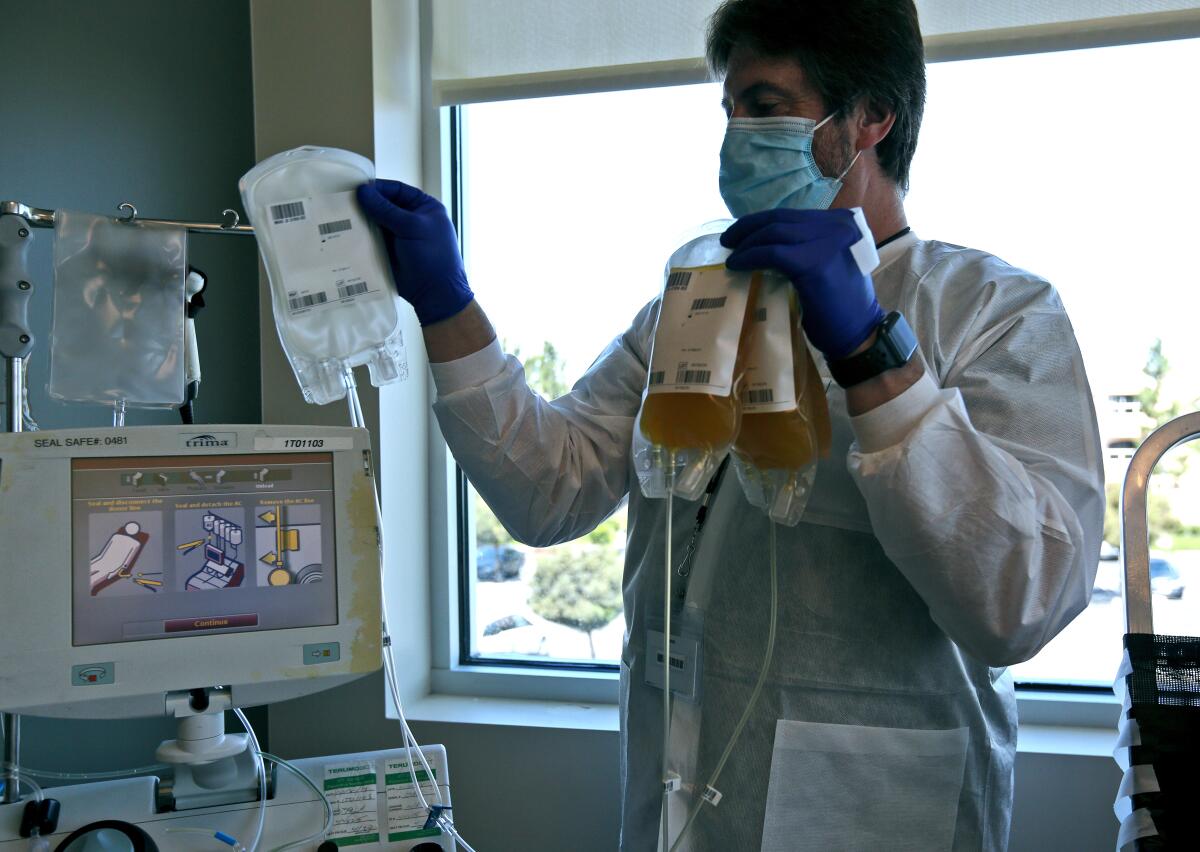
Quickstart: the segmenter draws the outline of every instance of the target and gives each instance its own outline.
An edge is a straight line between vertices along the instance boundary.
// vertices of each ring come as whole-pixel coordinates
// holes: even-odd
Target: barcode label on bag
[[[272,285],[290,316],[315,313],[323,317],[333,313],[353,311],[359,317],[352,322],[364,321],[377,306],[381,317],[391,314],[389,302],[394,298],[384,283],[390,281],[386,255],[375,239],[353,191],[305,196],[272,204],[262,230],[270,234],[282,284],[272,275]]]
[[[682,365],[677,369],[675,380],[676,384],[707,384],[711,381],[712,371],[705,369],[689,369],[686,365]]]
[[[794,316],[791,306],[794,290],[790,282],[773,275],[763,275],[754,312],[754,322],[750,328],[744,365],[743,390],[742,395],[743,413],[771,413],[788,411],[796,406],[795,375],[791,324]]]
[[[684,291],[687,289],[691,278],[691,272],[672,272],[669,276],[664,290],[669,292]]]
[[[647,393],[682,392],[728,396],[732,394],[734,369],[739,339],[748,302],[750,274],[729,271],[723,263],[709,265],[670,269],[664,283],[647,378]]]
[[[290,312],[296,312],[324,304],[329,301],[326,293],[322,292],[317,293],[307,294],[302,296],[298,295],[289,294],[288,303]]]
[[[306,218],[305,209],[303,202],[295,201],[271,206],[270,211],[272,220],[275,225],[304,220]]]
[[[338,293],[339,299],[344,299],[363,294],[369,292],[369,285],[365,282],[356,282],[348,284],[342,284],[338,286]]]

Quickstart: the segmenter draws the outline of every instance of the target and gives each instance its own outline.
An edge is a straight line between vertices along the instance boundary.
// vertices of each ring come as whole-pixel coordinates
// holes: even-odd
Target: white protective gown
[[[859,418],[846,415],[845,395],[821,365],[833,422],[834,450],[820,465],[812,497],[799,526],[778,529],[779,619],[776,650],[765,689],[718,783],[720,806],[702,808],[684,849],[907,849],[1002,850],[1008,842],[1017,724],[1010,665],[1030,658],[1089,603],[1101,536],[1104,496],[1099,439],[1089,386],[1070,322],[1050,284],[982,252],[908,236],[885,246],[873,280],[881,306],[904,313],[918,338],[928,375],[901,396]],[[440,394],[434,408],[449,446],[474,485],[517,539],[542,547],[586,534],[629,496],[629,529],[624,582],[626,633],[621,673],[622,847],[633,852],[656,849],[660,805],[661,691],[644,683],[646,632],[661,617],[664,501],[642,498],[630,462],[632,431],[643,391],[657,309],[656,299],[614,340],[566,397],[548,403],[527,388],[521,365],[495,346],[433,370]],[[746,703],[765,651],[769,604],[768,520],[748,504],[732,471],[715,494],[696,554],[680,621],[702,638],[702,689],[697,703],[677,701],[671,756],[684,781],[680,813],[704,786]],[[674,547],[681,555],[693,530],[697,504],[675,500]]]

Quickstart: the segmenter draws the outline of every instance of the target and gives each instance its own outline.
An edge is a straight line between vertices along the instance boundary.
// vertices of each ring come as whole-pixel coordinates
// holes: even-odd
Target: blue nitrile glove
[[[412,305],[422,326],[446,319],[460,312],[474,297],[466,277],[454,227],[441,203],[417,188],[393,180],[378,179],[357,187],[357,198],[364,211],[383,231],[396,288],[400,296]]]
[[[723,233],[720,244],[734,250],[727,260],[728,268],[739,271],[775,270],[791,280],[796,288],[802,312],[802,325],[810,341],[827,359],[836,360],[848,356],[868,338],[886,316],[876,298],[870,275],[862,272],[849,248],[863,237],[850,209],[802,210],[781,208],[753,213],[740,218]]]

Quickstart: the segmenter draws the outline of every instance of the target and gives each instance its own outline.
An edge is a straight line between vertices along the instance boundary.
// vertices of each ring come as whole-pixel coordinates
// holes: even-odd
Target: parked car
[[[1182,599],[1185,585],[1177,568],[1165,559],[1157,558],[1150,558],[1150,576],[1152,593],[1164,596],[1170,599]]]
[[[1176,600],[1182,598],[1185,584],[1177,568],[1166,559],[1153,556],[1150,560],[1150,572],[1151,590],[1153,594]],[[1105,559],[1100,562],[1092,592],[1092,600],[1107,600],[1121,595],[1123,567],[1123,562]]]
[[[483,637],[496,635],[505,631],[530,626],[531,623],[525,618],[518,614],[503,617],[488,624],[483,631]]]
[[[517,579],[525,560],[525,555],[517,549],[507,545],[499,547],[494,547],[489,545],[478,549],[476,558],[477,576],[479,580],[500,582]]]
[[[1123,566],[1121,562],[1102,558],[1098,565],[1096,576],[1092,591],[1092,601],[1106,601],[1121,595]]]

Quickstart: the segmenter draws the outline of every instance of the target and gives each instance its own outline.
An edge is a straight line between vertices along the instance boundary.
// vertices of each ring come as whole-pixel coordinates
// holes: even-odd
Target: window
[[[716,188],[717,152],[725,124],[717,86],[706,85],[494,103],[461,108],[465,258],[474,288],[508,350],[522,359],[532,386],[550,399],[566,391],[604,348],[660,290],[662,268],[670,252],[699,223],[728,216]],[[620,655],[624,629],[620,594],[625,538],[624,506],[584,540],[539,550],[515,543],[481,499],[471,491],[465,505],[474,520],[471,557],[464,586],[469,594],[461,641],[464,656],[516,663],[532,661],[614,666]]]
[[[1179,41],[930,65],[928,103],[907,204],[909,220],[920,236],[980,248],[1053,281],[1071,315],[1097,401],[1110,499],[1104,556],[1116,554],[1116,490],[1135,445],[1157,424],[1196,406],[1200,383],[1186,366],[1200,362],[1200,337],[1190,333],[1197,301],[1189,282],[1189,201],[1200,193],[1200,174],[1185,166],[1179,140],[1196,138],[1200,117],[1178,109],[1177,95],[1160,81],[1200,77],[1200,41]],[[550,396],[570,385],[659,288],[664,260],[696,225],[727,215],[716,189],[717,157],[724,128],[718,86],[701,85],[493,103],[460,108],[463,230],[471,282],[510,351],[519,351],[536,386]],[[573,610],[558,597],[578,596],[583,577],[611,576],[624,550],[623,508],[589,539],[541,551],[512,543],[482,502],[467,493],[461,520],[470,549],[462,646],[466,657],[507,662],[611,663],[618,658],[623,624],[609,582],[594,583],[594,605]],[[1194,632],[1200,589],[1200,468],[1185,445],[1165,458],[1153,483],[1151,514],[1154,556],[1165,561],[1154,594],[1158,629]],[[1091,606],[1036,658],[1013,669],[1022,682],[1109,686],[1119,659],[1123,627],[1118,558],[1101,559]]]
[[[1096,399],[1109,495],[1105,549],[1090,606],[1034,659],[1013,668],[1017,681],[1111,686],[1120,657],[1125,615],[1119,581],[1117,494],[1135,445],[1159,423],[1196,407],[1200,383],[1193,365],[1200,363],[1200,341],[1190,328],[1198,303],[1195,288],[1187,283],[1190,201],[1200,189],[1200,176],[1192,169],[1174,169],[1172,142],[1200,130],[1200,117],[1189,114],[1176,121],[1173,96],[1163,79],[1189,79],[1200,72],[1200,41],[1187,40],[930,65],[927,109],[906,206],[910,222],[921,235],[980,248],[1047,278],[1056,286],[1071,317]],[[1158,592],[1170,585],[1159,580],[1154,596],[1156,630],[1194,635],[1200,587],[1200,465],[1184,476],[1196,444],[1176,449],[1162,461],[1151,483],[1152,555],[1168,560],[1180,572],[1182,598]]]

